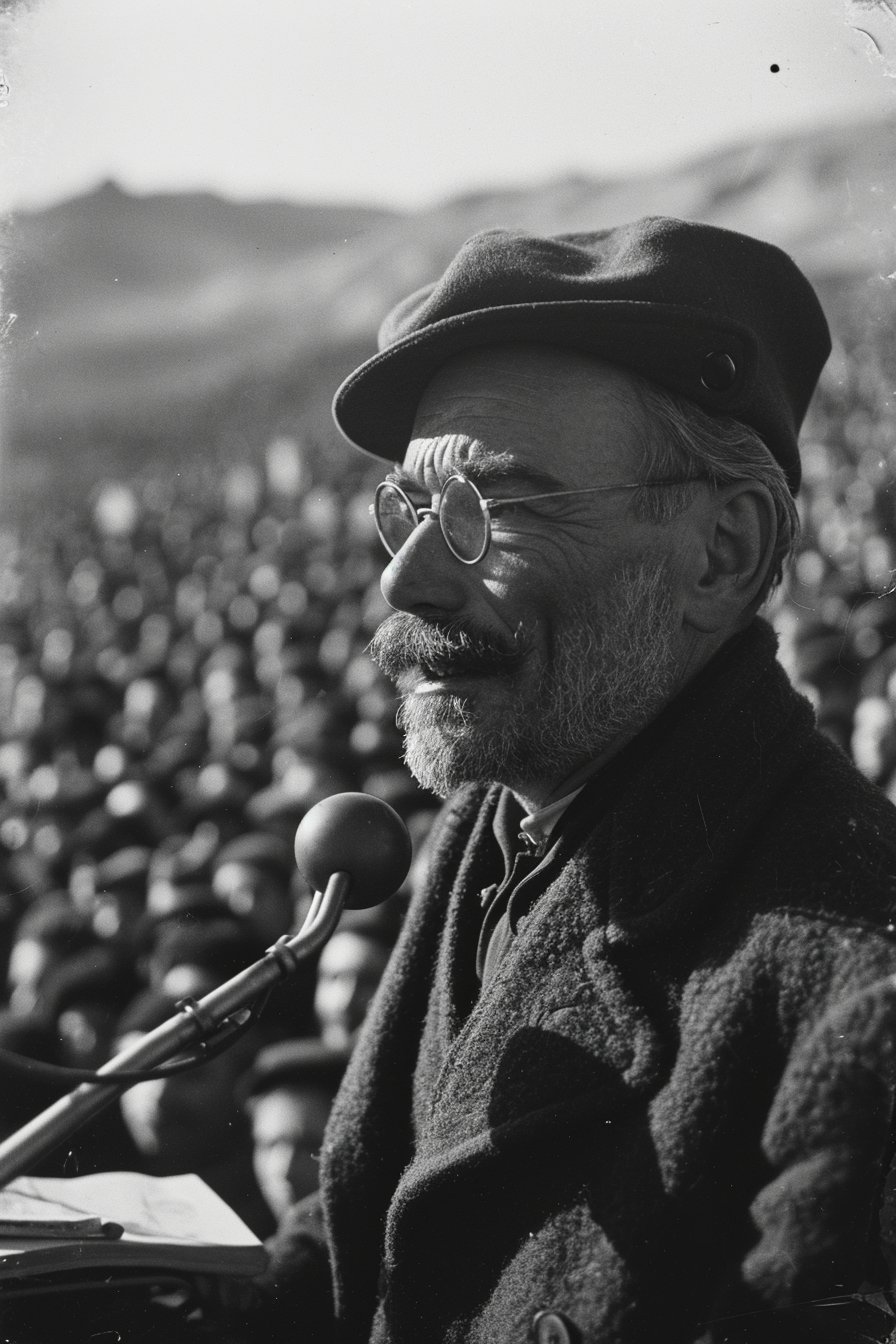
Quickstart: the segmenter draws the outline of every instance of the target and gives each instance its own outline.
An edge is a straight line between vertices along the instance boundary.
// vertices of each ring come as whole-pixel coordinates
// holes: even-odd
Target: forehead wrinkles
[[[463,472],[466,467],[484,452],[482,445],[468,435],[454,433],[427,437],[417,437],[411,443],[405,458],[405,469],[430,491],[436,492],[447,477],[456,472]]]

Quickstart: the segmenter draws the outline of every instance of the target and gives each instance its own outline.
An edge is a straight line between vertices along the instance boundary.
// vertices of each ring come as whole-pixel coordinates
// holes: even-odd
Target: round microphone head
[[[357,792],[345,792],[326,798],[308,811],[297,829],[295,840],[295,855],[298,868],[315,891],[323,891],[333,872],[346,872],[351,877],[351,887],[344,906],[351,909],[367,908],[383,902],[400,887],[409,870],[412,854],[411,840],[403,821],[391,806],[375,796]]]

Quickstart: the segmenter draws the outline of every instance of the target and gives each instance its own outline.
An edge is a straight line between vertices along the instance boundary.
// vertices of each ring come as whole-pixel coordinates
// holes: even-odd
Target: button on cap
[[[714,351],[704,357],[701,367],[701,382],[707,389],[717,391],[726,391],[734,384],[737,374],[736,366],[730,355],[723,351]]]
[[[577,1337],[566,1318],[560,1313],[555,1311],[540,1311],[533,1317],[533,1333],[535,1344],[574,1344]]]

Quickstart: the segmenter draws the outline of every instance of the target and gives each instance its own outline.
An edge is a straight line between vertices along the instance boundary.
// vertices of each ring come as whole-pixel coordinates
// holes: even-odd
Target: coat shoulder
[[[769,807],[764,823],[758,828],[756,852],[765,871],[765,884],[779,902],[837,920],[875,926],[891,934],[896,912],[896,808],[878,788],[867,780],[840,749],[816,731],[807,740],[800,762]]]

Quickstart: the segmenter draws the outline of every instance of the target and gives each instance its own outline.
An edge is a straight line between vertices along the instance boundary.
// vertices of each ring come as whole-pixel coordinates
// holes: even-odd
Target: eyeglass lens
[[[440,525],[447,545],[458,558],[467,563],[473,563],[482,558],[487,548],[489,538],[487,517],[481,506],[480,497],[473,486],[461,478],[449,478],[441,493],[438,513]],[[381,539],[391,555],[396,555],[419,523],[415,508],[399,488],[388,482],[380,485],[375,496],[375,516]]]
[[[396,555],[417,526],[418,518],[411,504],[400,490],[390,483],[383,483],[378,487],[375,497],[375,518],[382,541],[392,556]]]
[[[488,518],[481,506],[480,496],[470,483],[459,477],[452,477],[446,483],[441,495],[439,514],[442,530],[449,548],[460,560],[470,563],[480,560],[486,550],[488,541]]]

